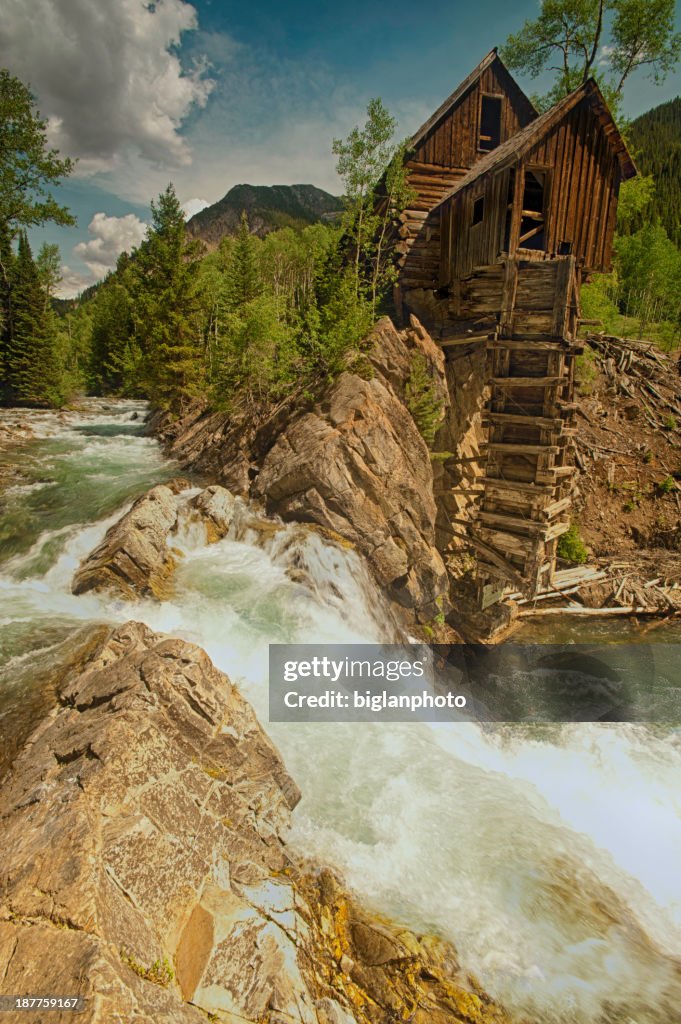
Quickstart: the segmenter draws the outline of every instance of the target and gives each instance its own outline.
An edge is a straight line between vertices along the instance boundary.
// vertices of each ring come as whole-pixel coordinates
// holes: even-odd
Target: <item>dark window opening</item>
[[[472,220],[472,225],[474,226],[482,222],[484,217],[484,196],[481,196],[474,200]]]
[[[501,139],[502,97],[483,95],[481,101],[480,126],[478,148],[484,151],[491,151],[500,145]]]
[[[519,248],[538,250],[546,250],[545,212],[547,173],[539,170],[526,170],[521,219],[519,242]]]
[[[559,248],[559,255],[564,256],[572,254],[573,243],[569,241],[561,241]]]

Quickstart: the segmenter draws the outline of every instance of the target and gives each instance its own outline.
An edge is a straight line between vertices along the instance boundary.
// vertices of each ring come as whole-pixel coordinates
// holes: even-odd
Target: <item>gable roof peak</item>
[[[567,113],[583,100],[588,99],[618,158],[623,179],[627,180],[639,173],[595,79],[590,78],[538,117],[480,160],[440,202],[445,202],[485,175],[512,163],[535,145],[538,139],[552,128]]]
[[[425,122],[411,138],[408,145],[412,148],[416,147],[425,137],[447,114],[483,74],[496,60],[511,77],[498,54],[498,49],[495,45],[479,63]],[[525,96],[530,107],[534,109],[530,101]]]

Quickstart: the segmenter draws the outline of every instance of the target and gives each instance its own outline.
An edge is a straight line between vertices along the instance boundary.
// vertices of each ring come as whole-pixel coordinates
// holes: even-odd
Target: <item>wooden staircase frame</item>
[[[574,374],[575,356],[583,350],[576,337],[579,316],[579,272],[573,256],[538,259],[536,254],[505,258],[502,300],[497,329],[487,342],[488,366],[488,394],[484,414],[487,438],[481,496],[469,537],[477,550],[480,605],[484,608],[500,599],[509,583],[529,597],[550,586],[555,572],[558,538],[569,529],[574,468],[573,439],[575,431]]]

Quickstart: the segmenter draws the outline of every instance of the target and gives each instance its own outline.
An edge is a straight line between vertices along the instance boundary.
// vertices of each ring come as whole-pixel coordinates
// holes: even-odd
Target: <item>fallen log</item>
[[[528,617],[554,615],[579,615],[593,617],[605,617],[631,615],[638,615],[653,616],[668,615],[668,610],[654,608],[634,606],[590,608],[579,605],[570,605],[565,607],[533,609],[529,608],[522,608],[518,613],[518,617]]]

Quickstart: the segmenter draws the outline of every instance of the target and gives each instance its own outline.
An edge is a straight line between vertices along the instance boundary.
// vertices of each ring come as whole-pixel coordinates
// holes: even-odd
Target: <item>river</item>
[[[142,403],[98,401],[77,413],[3,413],[2,417],[30,422],[36,437],[0,460],[10,480],[0,506],[0,644],[4,668],[0,685],[0,725],[6,738],[24,735],[49,696],[42,684],[80,626],[96,622],[119,623],[132,619],[199,643],[250,699],[304,795],[295,813],[291,844],[307,855],[338,868],[364,901],[418,930],[435,931],[455,942],[464,964],[500,1002],[543,1024],[668,1024],[681,1018],[681,789],[681,732],[647,725],[582,723],[541,727],[462,724],[267,724],[267,646],[269,642],[377,642],[387,638],[379,596],[357,555],[328,546],[319,535],[287,527],[282,542],[265,550],[251,543],[226,540],[207,548],[188,535],[172,600],[125,602],[100,595],[73,596],[69,588],[74,569],[137,494],[178,473],[153,440],[142,436]],[[287,572],[294,560],[298,570],[295,580]]]

